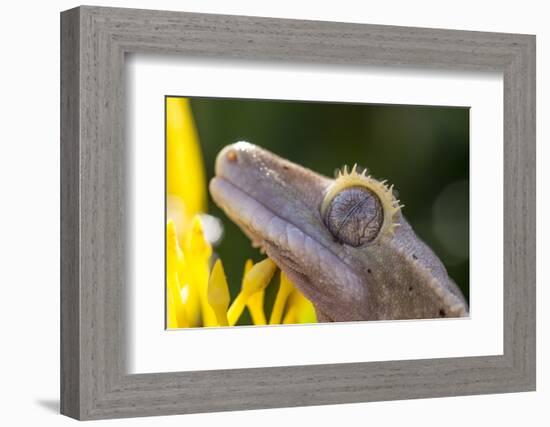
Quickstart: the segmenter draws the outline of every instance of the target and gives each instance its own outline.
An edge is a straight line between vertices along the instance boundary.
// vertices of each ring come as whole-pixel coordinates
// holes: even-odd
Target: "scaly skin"
[[[336,241],[321,218],[320,207],[327,189],[334,181],[249,143],[240,142],[224,148],[218,155],[216,162],[216,175],[210,183],[210,191],[214,200],[251,240],[254,245],[263,248],[266,252],[313,303],[320,321],[337,321],[455,317],[468,316],[468,307],[459,289],[448,275],[442,263],[428,246],[418,238],[400,211],[393,218],[399,225],[393,234],[384,235],[372,243],[357,248]]]

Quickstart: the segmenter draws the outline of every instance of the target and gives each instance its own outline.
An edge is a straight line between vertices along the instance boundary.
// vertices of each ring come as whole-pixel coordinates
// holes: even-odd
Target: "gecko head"
[[[318,313],[327,319],[359,320],[368,318],[370,297],[365,278],[377,260],[368,254],[368,247],[384,245],[393,235],[400,222],[399,206],[390,188],[354,168],[349,172],[345,169],[334,179],[323,176],[250,143],[238,142],[224,148],[218,155],[216,162],[216,175],[210,183],[210,191],[214,200],[251,240],[254,246],[263,248],[267,253],[313,303]]]

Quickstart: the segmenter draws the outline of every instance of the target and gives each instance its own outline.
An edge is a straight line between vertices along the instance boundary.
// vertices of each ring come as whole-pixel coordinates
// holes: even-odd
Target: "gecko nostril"
[[[227,152],[226,157],[229,162],[237,162],[238,158],[238,156],[236,150],[231,149]]]

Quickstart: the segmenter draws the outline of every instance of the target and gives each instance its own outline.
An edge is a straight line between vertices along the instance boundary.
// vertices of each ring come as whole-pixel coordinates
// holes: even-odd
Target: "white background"
[[[0,419],[4,425],[67,425],[73,421],[57,415],[59,374],[59,113],[59,11],[78,5],[70,1],[12,2],[3,5],[2,44],[3,49],[0,84],[1,126],[0,180],[2,199],[0,214],[1,282],[0,317],[2,328],[2,367]],[[550,74],[548,13],[544,11],[544,1],[500,2],[461,1],[448,4],[438,1],[353,2],[285,1],[225,0],[97,2],[104,5],[341,21],[492,31],[537,33],[537,53],[538,195],[538,261],[538,392],[342,405],[110,421],[103,423],[111,425],[167,425],[246,426],[314,424],[318,426],[357,425],[463,426],[471,423],[507,426],[528,425],[549,425],[550,375],[547,362],[550,339],[547,325],[550,320],[548,312],[549,292],[544,286],[549,277],[543,267],[548,255],[548,227],[542,219],[548,218],[548,173],[541,166],[548,163],[548,147],[541,142],[548,139],[548,123],[542,120],[550,115],[547,78]]]
[[[128,123],[132,170],[130,182],[132,193],[129,220],[132,238],[130,261],[132,276],[130,284],[130,372],[137,373],[357,362],[502,354],[502,305],[503,148],[502,136],[503,86],[501,73],[482,73],[415,70],[398,70],[381,67],[364,67],[352,71],[345,67],[295,66],[279,62],[190,60],[186,58],[170,58],[147,55],[133,55],[127,62],[129,119]],[[164,98],[166,94],[274,99],[294,99],[401,104],[469,106],[471,151],[470,172],[471,277],[470,319],[444,319],[420,321],[343,323],[328,326],[323,324],[288,327],[189,329],[164,332],[164,236],[158,232],[164,225],[164,146],[159,142],[164,140]],[[211,347],[229,349],[222,357]],[[488,193],[485,188],[499,189]]]

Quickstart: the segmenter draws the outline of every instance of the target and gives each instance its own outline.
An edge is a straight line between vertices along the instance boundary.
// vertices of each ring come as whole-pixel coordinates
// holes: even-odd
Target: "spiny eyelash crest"
[[[374,241],[378,240],[382,236],[393,236],[397,227],[401,225],[396,221],[397,215],[404,206],[400,204],[394,193],[393,185],[388,186],[386,180],[379,181],[367,174],[367,169],[354,164],[350,172],[345,164],[343,168],[335,170],[335,180],[332,185],[328,188],[321,206],[321,214],[324,219],[329,206],[336,195],[347,188],[354,187],[364,187],[376,194],[381,203],[384,214],[384,220],[378,236]]]

